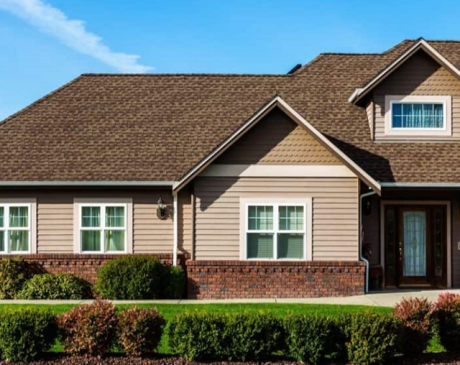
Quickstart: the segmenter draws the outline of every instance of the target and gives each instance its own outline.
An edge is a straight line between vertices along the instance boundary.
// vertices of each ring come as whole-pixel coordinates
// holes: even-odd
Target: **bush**
[[[201,312],[186,312],[173,319],[168,328],[169,344],[173,351],[189,360],[213,360],[222,359],[234,361],[260,360],[270,356],[281,347],[283,333],[281,321],[269,313],[254,313],[224,314]]]
[[[398,303],[393,311],[393,316],[399,320],[404,327],[404,345],[402,349],[405,355],[411,355],[416,356],[421,354],[427,347],[432,335],[432,306],[426,298],[422,299],[418,298],[412,298],[408,299],[404,299],[399,303]]]
[[[168,266],[163,269],[164,271],[161,283],[162,288],[161,295],[163,298],[172,299],[179,299],[183,297],[185,286],[186,280],[186,276],[184,270],[179,267]]]
[[[374,313],[367,312],[351,315],[349,319],[341,322],[345,327],[342,329],[347,340],[346,347],[347,345],[348,359],[352,364],[380,364],[387,363],[393,356],[397,354],[402,338],[402,327],[398,320],[391,316]]]
[[[109,351],[116,337],[117,329],[117,317],[115,308],[111,303],[104,301],[96,301],[92,304],[86,305],[81,305],[58,317],[58,323],[60,338],[66,352],[72,354],[77,354],[99,356]]]
[[[99,269],[97,274],[96,289],[102,298],[109,299],[139,300],[140,299],[156,299],[159,295],[161,286],[162,266],[160,262],[154,257],[137,256],[127,256],[121,258],[112,260],[106,263]]]
[[[441,344],[449,351],[453,351],[458,350],[458,346],[460,342],[460,294],[444,293],[439,295],[437,302],[434,305],[434,313],[437,320],[438,331]]]
[[[333,347],[336,343],[337,337],[337,330],[334,322],[330,319],[326,317],[318,315],[289,315],[284,321],[285,340],[287,347],[287,353],[292,357],[299,361],[314,364],[324,362],[326,355],[330,355],[337,350]]]
[[[22,289],[18,294],[18,298],[23,299],[86,299],[91,297],[91,287],[87,282],[73,275],[65,273],[60,274],[42,274],[36,275],[26,282]]]
[[[152,352],[158,347],[165,322],[160,313],[155,309],[137,309],[136,307],[132,307],[121,312],[119,316],[119,334],[118,341],[120,345],[124,350],[126,354],[134,356],[140,356]]]
[[[0,299],[16,299],[18,294],[28,277],[28,271],[27,262],[21,258],[15,258],[11,259],[0,259]]]
[[[46,351],[54,344],[57,336],[55,316],[50,312],[37,309],[30,309],[8,310],[0,313],[0,351],[5,359],[13,362],[20,361],[28,362],[38,357],[37,356]]]

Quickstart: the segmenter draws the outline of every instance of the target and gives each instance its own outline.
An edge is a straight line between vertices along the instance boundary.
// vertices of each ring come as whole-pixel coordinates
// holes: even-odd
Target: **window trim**
[[[78,254],[87,255],[121,255],[131,253],[133,253],[133,240],[132,236],[133,218],[133,208],[132,199],[116,198],[110,199],[80,198],[74,200],[74,252]],[[112,230],[125,230],[125,249],[122,251],[105,251],[104,232],[109,228]],[[105,208],[109,206],[125,207],[125,228],[113,227],[105,227]],[[81,230],[94,230],[101,231],[102,240],[101,241],[101,250],[97,251],[83,251],[81,241]],[[83,207],[101,207],[101,227],[82,227],[82,216],[81,212]]]
[[[240,259],[247,261],[312,261],[312,216],[312,198],[288,199],[260,198],[240,198]],[[279,230],[279,206],[303,206],[305,214],[304,230],[300,231],[284,231],[288,233],[304,233],[303,257],[299,259],[291,258],[277,258],[278,250],[277,234],[285,232]],[[273,258],[247,258],[247,234],[256,232],[261,233],[274,233],[274,241]],[[273,230],[258,230],[260,231],[249,230],[249,206],[273,206],[274,216],[273,214],[274,224]]]
[[[4,217],[6,217],[6,221],[5,227],[0,228],[0,231],[17,230],[24,230],[29,232],[28,243],[28,250],[24,251],[9,251],[8,239],[5,240],[5,251],[0,251],[0,255],[14,255],[35,254],[37,253],[37,249],[36,212],[36,198],[19,198],[17,199],[0,199],[0,206],[8,209],[4,211]],[[10,229],[9,224],[9,209],[12,207],[28,207],[28,227],[12,227],[16,229]]]
[[[392,136],[421,137],[452,136],[451,96],[427,96],[405,95],[385,95],[385,136]],[[392,107],[394,103],[399,103],[403,104],[407,103],[411,104],[422,103],[434,103],[443,105],[443,128],[393,128],[392,123],[393,117],[392,112],[393,108]]]

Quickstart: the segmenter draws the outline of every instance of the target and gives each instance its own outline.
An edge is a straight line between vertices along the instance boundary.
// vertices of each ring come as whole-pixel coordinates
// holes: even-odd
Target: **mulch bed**
[[[289,361],[275,361],[258,363],[254,362],[194,362],[190,363],[183,359],[178,357],[162,357],[140,358],[126,357],[122,355],[112,355],[101,358],[92,358],[75,356],[74,358],[63,354],[49,354],[45,359],[29,363],[29,365],[120,365],[208,365],[212,364],[221,365],[228,365],[226,364],[238,365],[301,365],[301,362]],[[397,362],[397,364],[404,365],[427,365],[434,364],[439,365],[456,364],[460,364],[460,353],[440,353],[438,354],[425,354],[419,358],[405,359]],[[0,361],[0,365],[12,364],[4,361]]]

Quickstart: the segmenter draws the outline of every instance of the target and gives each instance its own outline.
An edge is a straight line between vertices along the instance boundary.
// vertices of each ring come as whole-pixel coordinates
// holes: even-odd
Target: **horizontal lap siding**
[[[449,71],[438,64],[429,56],[423,53],[419,53],[415,55],[384,81],[374,91],[373,96],[375,107],[375,140],[389,139],[385,135],[385,95],[425,95],[441,96],[448,95],[452,96],[452,137],[432,137],[429,139],[451,139],[460,140],[460,82]],[[390,139],[396,139],[393,135]],[[403,139],[407,139],[407,137],[399,137]]]
[[[270,197],[275,198],[296,198],[313,197],[313,260],[358,260],[358,178],[352,178],[210,178],[203,178],[196,178],[195,186],[196,200],[196,218],[195,222],[196,246],[196,260],[238,260],[240,249],[240,198]]]
[[[59,197],[41,197],[37,198],[37,252],[45,254],[62,253],[73,253],[74,249],[73,244],[74,217],[73,206],[73,198],[68,196],[61,196]]]

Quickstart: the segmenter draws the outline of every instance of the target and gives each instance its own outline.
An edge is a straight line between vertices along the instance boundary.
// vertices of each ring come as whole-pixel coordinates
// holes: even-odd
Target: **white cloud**
[[[0,8],[7,11],[24,20],[46,33],[58,39],[68,46],[84,54],[89,55],[114,68],[122,72],[131,73],[145,73],[153,68],[138,63],[139,56],[122,53],[113,52],[110,48],[103,43],[100,37],[86,30],[83,21],[70,19],[60,10],[40,0],[0,0]]]

